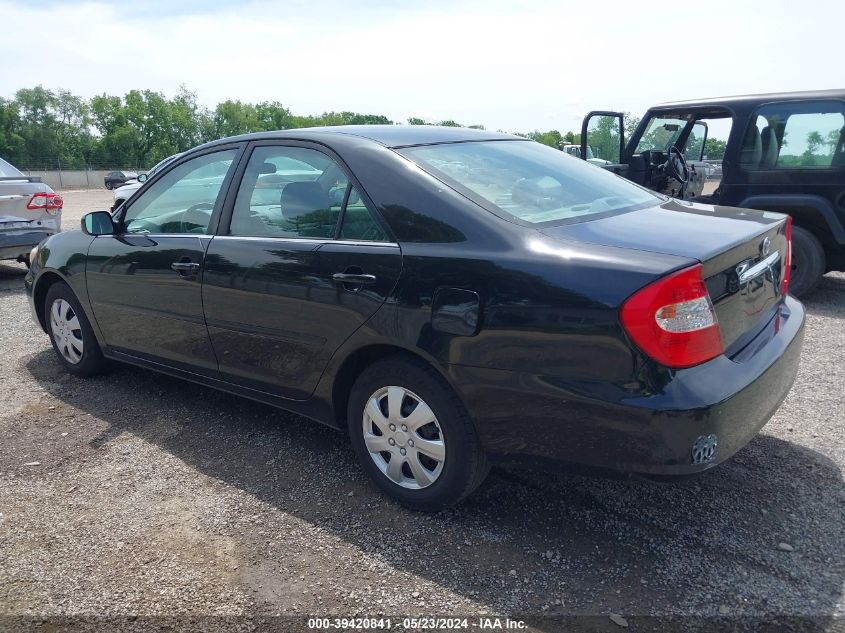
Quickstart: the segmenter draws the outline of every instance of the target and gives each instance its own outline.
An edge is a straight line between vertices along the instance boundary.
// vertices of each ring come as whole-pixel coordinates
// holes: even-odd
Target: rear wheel
[[[407,359],[390,359],[375,363],[364,371],[356,381],[350,396],[348,412],[349,427],[352,444],[363,467],[381,490],[397,501],[411,508],[426,511],[436,511],[457,503],[471,493],[483,480],[489,469],[471,420],[455,394],[436,372],[422,363]]]
[[[59,360],[68,372],[81,376],[90,376],[102,372],[106,364],[90,323],[70,287],[66,283],[59,282],[54,284],[48,289],[45,301],[45,319],[48,333]]]
[[[791,278],[789,284],[789,292],[795,296],[799,297],[813,290],[818,284],[825,271],[825,253],[819,240],[809,231],[797,226],[792,226],[792,263]]]

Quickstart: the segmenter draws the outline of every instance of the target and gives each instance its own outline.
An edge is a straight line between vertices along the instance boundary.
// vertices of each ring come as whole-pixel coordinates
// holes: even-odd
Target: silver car
[[[31,249],[47,237],[60,231],[63,199],[37,177],[25,176],[8,162],[0,158],[0,260],[15,260],[29,264],[29,254]]]

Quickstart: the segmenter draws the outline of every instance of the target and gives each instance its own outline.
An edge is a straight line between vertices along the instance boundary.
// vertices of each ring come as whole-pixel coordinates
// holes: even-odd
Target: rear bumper
[[[547,462],[565,462],[582,466],[657,477],[684,476],[704,471],[731,457],[757,434],[785,399],[796,377],[803,340],[804,308],[797,300],[789,296],[770,323],[733,360],[722,356],[697,367],[671,372],[665,369],[632,385],[570,383],[557,378],[450,365],[449,371],[474,418],[483,445],[494,460],[540,466]],[[717,444],[713,458],[705,463],[693,463],[692,450],[697,440],[715,435]]]
[[[43,240],[55,233],[54,231],[37,230],[39,231],[16,231],[6,233],[0,230],[0,259],[15,259],[21,255],[27,255],[32,248],[37,245]]]

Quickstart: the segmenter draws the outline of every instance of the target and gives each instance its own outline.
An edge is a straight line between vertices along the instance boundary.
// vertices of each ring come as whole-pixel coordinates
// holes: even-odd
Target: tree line
[[[87,99],[62,89],[53,90],[40,86],[18,90],[11,99],[0,98],[0,157],[23,169],[148,167],[166,157],[211,140],[244,133],[317,126],[355,124],[395,124],[385,115],[350,112],[327,112],[317,115],[297,115],[278,101],[249,103],[238,100],[226,100],[210,109],[198,103],[196,94],[183,86],[172,98],[152,90],[132,90],[123,96],[105,94]],[[518,134],[556,148],[563,143],[580,143],[580,133],[535,130]],[[429,122],[419,118],[410,118],[403,123],[414,125],[430,123],[445,126],[461,126],[454,120]],[[636,126],[636,117],[626,117],[626,135]],[[466,127],[484,129],[483,125],[473,124]]]
[[[132,90],[122,97],[105,94],[86,99],[61,89],[55,91],[39,86],[18,90],[12,99],[0,98],[0,156],[16,165],[29,168],[123,167],[147,167],[168,156],[214,139],[249,132],[323,125],[392,123],[386,116],[348,112],[329,112],[314,116],[297,116],[279,102],[246,103],[238,100],[226,100],[211,110],[198,104],[196,94],[183,87],[174,97],[168,99],[161,93],[149,90]]]
[[[238,100],[226,100],[209,109],[199,104],[195,93],[183,87],[171,98],[152,90],[132,90],[123,96],[105,94],[86,99],[62,89],[53,90],[40,86],[18,90],[12,99],[0,98],[0,156],[13,164],[25,169],[147,167],[170,155],[218,138],[251,132],[319,126],[354,124],[395,124],[385,115],[350,112],[327,112],[317,115],[297,115],[278,101],[248,103]],[[573,134],[562,135],[555,130],[548,132],[533,131],[522,135],[556,147],[563,137],[575,139]],[[442,120],[433,124],[447,126],[461,126],[455,120]],[[431,123],[418,118],[410,118],[405,122],[410,125]],[[484,129],[483,125],[475,124],[467,126]]]

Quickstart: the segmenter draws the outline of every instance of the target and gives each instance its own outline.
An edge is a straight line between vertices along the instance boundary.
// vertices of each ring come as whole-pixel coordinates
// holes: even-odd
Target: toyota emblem
[[[769,254],[771,245],[771,241],[769,237],[765,237],[760,244],[760,248],[761,256],[765,257]]]

